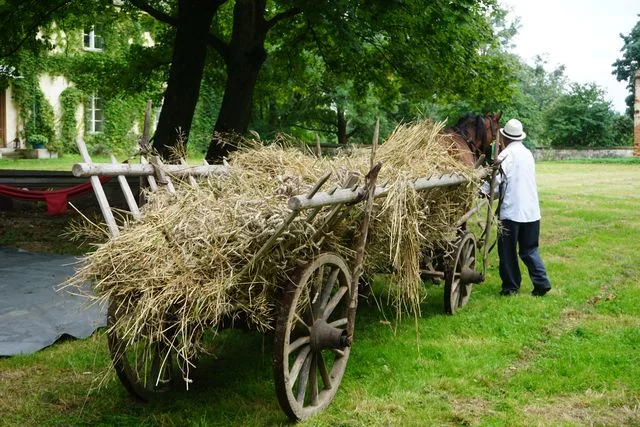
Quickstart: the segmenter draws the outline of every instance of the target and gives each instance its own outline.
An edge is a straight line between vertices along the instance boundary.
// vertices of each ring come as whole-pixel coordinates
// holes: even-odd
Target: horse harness
[[[470,151],[478,158],[484,154],[478,147],[474,142],[474,140],[467,135],[466,127],[464,129],[457,125],[451,127],[456,133],[460,135],[467,145]],[[490,139],[488,140],[493,141],[497,134],[497,130],[496,125],[493,120],[489,119],[490,125],[489,129],[491,132]],[[482,120],[486,119],[483,115]],[[477,128],[476,133],[477,135]]]

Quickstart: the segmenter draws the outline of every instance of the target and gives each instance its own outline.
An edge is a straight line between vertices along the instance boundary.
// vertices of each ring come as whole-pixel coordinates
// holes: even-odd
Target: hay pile
[[[333,174],[324,191],[343,184],[351,171],[368,172],[370,149],[320,159],[295,149],[272,146],[258,146],[236,152],[229,158],[230,174],[201,181],[198,189],[181,184],[176,195],[152,194],[143,209],[143,221],[127,221],[122,227],[120,236],[111,239],[85,258],[70,283],[93,282],[97,299],[115,301],[127,315],[121,316],[115,326],[120,335],[132,340],[142,335],[152,342],[164,342],[188,360],[202,349],[200,340],[203,331],[216,328],[228,319],[241,320],[260,330],[270,329],[274,323],[280,290],[298,264],[323,250],[332,250],[351,260],[363,206],[359,204],[350,209],[350,216],[319,244],[311,238],[326,212],[322,211],[310,225],[304,213],[294,220],[277,245],[244,274],[239,274],[266,240],[290,213],[286,203],[289,197],[306,193],[320,177],[330,170]],[[376,160],[384,163],[377,183],[390,186],[389,195],[376,201],[367,255],[366,270],[392,272],[391,296],[398,310],[418,314],[422,295],[418,267],[421,252],[447,250],[446,242],[455,236],[454,224],[475,192],[477,183],[417,193],[408,185],[411,179],[455,171],[471,178],[474,173],[449,155],[440,135],[441,125],[423,122],[400,126],[377,151]]]

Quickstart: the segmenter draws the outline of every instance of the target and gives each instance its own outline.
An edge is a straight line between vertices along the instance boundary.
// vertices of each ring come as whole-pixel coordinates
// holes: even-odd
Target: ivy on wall
[[[60,150],[64,152],[72,152],[76,150],[75,140],[78,134],[79,128],[76,116],[76,112],[78,108],[83,102],[85,95],[77,88],[73,86],[70,86],[63,91],[60,96],[61,115],[60,120]]]
[[[143,46],[145,41],[144,31],[149,30],[148,20],[131,20],[126,14],[112,13],[101,16],[93,16],[90,23],[74,19],[54,24],[49,28],[41,30],[43,37],[54,42],[55,49],[48,51],[24,49],[12,61],[24,78],[11,80],[13,100],[19,107],[19,117],[23,130],[19,137],[26,141],[31,134],[41,134],[47,137],[50,147],[59,152],[78,152],[75,142],[79,131],[84,130],[83,137],[92,152],[130,153],[134,148],[144,120],[144,111],[147,100],[151,99],[158,103],[161,98],[164,79],[164,73],[154,67],[152,79],[138,70],[131,70],[130,55],[144,55],[146,49],[154,49]],[[91,95],[96,95],[103,99],[104,127],[102,132],[93,134],[87,133],[87,127],[78,122],[76,113]],[[59,99],[61,111],[58,124],[55,119],[53,109],[40,89],[38,78],[44,74],[64,77],[72,84],[62,92]],[[85,51],[83,44],[83,32],[93,25],[100,30],[105,45],[102,51]],[[3,84],[9,84],[4,78]]]
[[[25,50],[18,55],[14,60],[16,61],[16,67],[20,72],[21,78],[12,80],[12,96],[15,103],[21,106],[18,116],[22,126],[22,130],[19,137],[24,140],[28,140],[30,136],[37,135],[41,135],[45,137],[50,144],[55,145],[56,137],[53,108],[40,89],[38,77],[42,72],[41,61],[37,54]]]

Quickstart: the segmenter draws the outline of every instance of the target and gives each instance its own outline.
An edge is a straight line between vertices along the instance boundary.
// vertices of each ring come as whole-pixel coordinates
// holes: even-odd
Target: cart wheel
[[[274,374],[277,396],[283,411],[293,420],[305,419],[321,411],[329,405],[338,389],[349,358],[351,339],[347,337],[348,323],[348,307],[351,296],[350,285],[351,274],[342,258],[332,253],[324,253],[297,271],[293,281],[285,292],[275,331],[274,350]]]
[[[477,246],[475,236],[471,233],[465,233],[460,237],[455,254],[455,258],[451,269],[445,272],[444,300],[446,313],[453,314],[460,308],[464,306],[468,303],[472,290],[473,283],[480,283],[483,279],[482,275],[475,271]]]
[[[134,397],[146,402],[152,399],[156,395],[167,391],[171,388],[172,374],[172,358],[166,346],[159,344],[150,346],[147,338],[141,336],[133,342],[124,339],[114,330],[108,330],[108,344],[113,364],[120,381]],[[111,299],[108,308],[107,327],[111,328],[120,316],[125,315],[123,310],[115,300]]]

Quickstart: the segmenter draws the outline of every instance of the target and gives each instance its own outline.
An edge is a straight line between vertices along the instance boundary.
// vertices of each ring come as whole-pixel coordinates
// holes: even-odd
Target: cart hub
[[[347,338],[347,333],[346,329],[336,328],[330,325],[323,319],[317,319],[312,325],[310,333],[310,342],[312,349],[316,350],[331,349],[341,349],[347,347],[349,344]]]
[[[460,275],[460,279],[463,284],[473,283],[476,284],[480,283],[484,281],[484,276],[480,273],[471,268],[464,266],[461,271]]]

